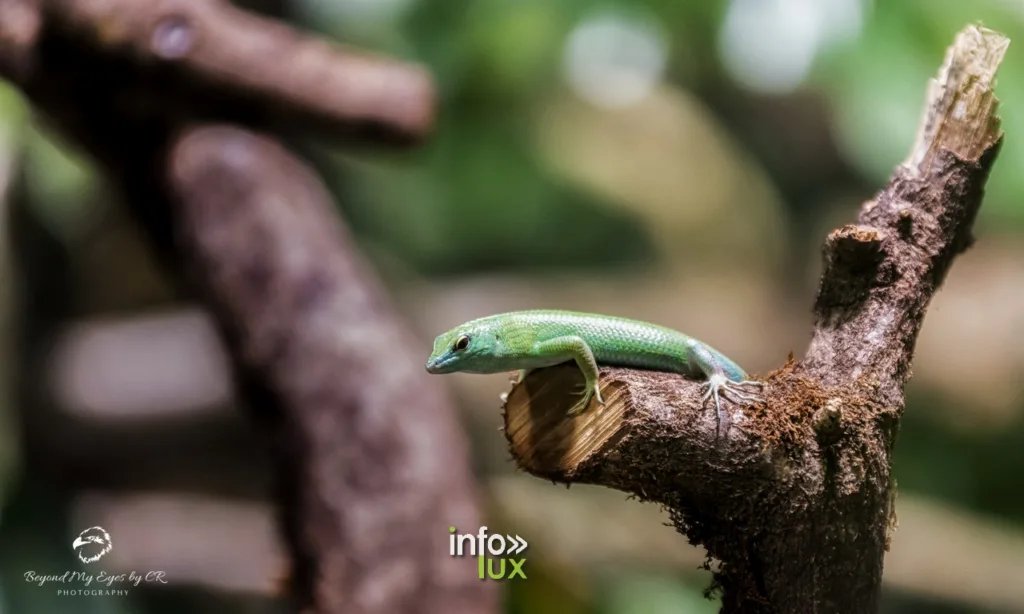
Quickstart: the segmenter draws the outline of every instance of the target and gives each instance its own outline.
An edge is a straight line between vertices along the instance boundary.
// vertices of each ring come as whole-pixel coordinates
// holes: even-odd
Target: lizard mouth
[[[442,355],[437,357],[432,358],[427,361],[425,367],[427,372],[433,374],[443,374],[447,372],[446,367],[450,360],[449,356]]]

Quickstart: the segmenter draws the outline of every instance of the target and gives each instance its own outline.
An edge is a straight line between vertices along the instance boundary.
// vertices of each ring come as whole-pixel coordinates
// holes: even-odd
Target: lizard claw
[[[757,395],[738,390],[736,388],[723,385],[721,388],[721,393],[723,397],[731,397],[735,400],[737,399],[742,402],[755,402],[761,399]]]
[[[765,383],[752,380],[745,380],[740,382],[730,381],[726,381],[723,386],[730,389],[743,388],[755,388],[759,390],[763,389]]]

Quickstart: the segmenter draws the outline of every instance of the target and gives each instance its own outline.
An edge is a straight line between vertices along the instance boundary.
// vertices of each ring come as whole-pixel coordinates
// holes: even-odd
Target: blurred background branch
[[[449,556],[445,527],[479,524],[465,443],[451,413],[449,400],[422,369],[404,328],[334,217],[329,197],[311,171],[273,142],[231,127],[211,127],[188,131],[173,145],[169,173],[179,207],[176,216],[185,263],[200,282],[235,359],[246,401],[269,429],[279,464],[278,495],[292,557],[292,581],[301,606],[317,612],[363,612],[484,613],[494,609],[494,590],[474,577],[475,560]]]
[[[448,555],[446,526],[480,523],[465,443],[438,383],[426,379],[384,294],[346,240],[331,200],[310,170],[269,140],[237,129],[192,127],[215,116],[258,125],[302,126],[331,130],[340,126],[385,144],[388,136],[420,136],[430,124],[434,101],[430,80],[422,70],[397,62],[358,57],[280,25],[219,3],[108,3],[86,1],[7,3],[0,10],[21,17],[8,23],[7,74],[42,112],[95,159],[180,287],[203,299],[225,339],[247,410],[265,429],[274,454],[275,492],[291,564],[281,584],[304,612],[488,612],[494,609],[495,586],[475,579],[475,561]],[[29,287],[31,299],[54,300]],[[292,58],[290,65],[273,63],[276,57]],[[56,322],[39,324],[48,335]],[[59,472],[66,458],[48,466]]]

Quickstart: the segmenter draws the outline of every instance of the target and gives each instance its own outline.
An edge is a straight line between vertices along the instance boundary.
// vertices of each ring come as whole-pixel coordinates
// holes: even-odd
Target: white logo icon
[[[112,550],[112,545],[110,536],[102,527],[96,526],[84,530],[73,543],[73,548],[77,553],[80,560],[84,563],[91,563],[97,561]]]
[[[517,554],[526,549],[528,545],[526,540],[517,535],[511,536],[506,534],[506,539],[510,542],[510,546],[506,549],[505,554],[510,555]]]

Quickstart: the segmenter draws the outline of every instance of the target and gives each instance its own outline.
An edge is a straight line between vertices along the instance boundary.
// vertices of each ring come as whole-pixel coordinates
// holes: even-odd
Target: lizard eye
[[[454,351],[460,351],[465,350],[468,346],[471,338],[467,335],[461,335],[455,342],[452,347]]]

